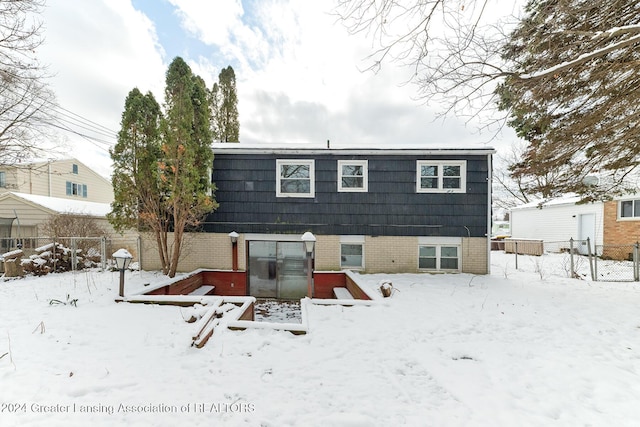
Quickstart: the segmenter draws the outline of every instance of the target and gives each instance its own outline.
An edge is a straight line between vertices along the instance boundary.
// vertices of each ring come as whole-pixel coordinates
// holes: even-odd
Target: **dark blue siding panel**
[[[488,189],[488,164],[486,155],[431,157],[436,160],[467,160],[467,193],[416,193],[416,160],[429,160],[429,157],[401,155],[341,156],[337,154],[316,155],[248,154],[224,154],[215,155],[212,178],[217,187],[216,198],[220,205],[217,211],[209,215],[205,221],[205,229],[212,232],[273,233],[300,233],[307,231],[322,234],[336,234],[443,236],[479,237],[487,235]],[[300,159],[315,158],[315,198],[276,197],[276,159]],[[342,159],[357,160],[368,160],[368,192],[337,192],[337,161]]]

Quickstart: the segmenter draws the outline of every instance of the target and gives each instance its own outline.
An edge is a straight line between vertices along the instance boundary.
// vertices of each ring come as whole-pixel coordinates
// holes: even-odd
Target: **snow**
[[[129,251],[123,248],[121,248],[112,254],[112,258],[133,258],[133,257]]]
[[[53,197],[15,192],[10,192],[16,197],[39,205],[53,211],[64,214],[71,214],[84,215],[96,217],[104,217],[111,211],[111,207],[109,203],[102,203]]]
[[[391,274],[357,275],[374,289],[384,280],[393,284],[394,294],[376,304],[348,306],[312,304],[304,299],[309,332],[305,336],[268,328],[252,328],[242,331],[218,329],[201,350],[191,346],[194,325],[185,321],[194,308],[165,305],[116,303],[120,273],[94,270],[0,281],[0,426],[173,426],[177,425],[274,426],[575,426],[634,426],[640,424],[640,284],[568,279],[554,263],[554,254],[543,259],[519,255],[517,271],[513,255],[492,252],[492,274],[484,276],[461,274]],[[126,271],[126,289],[135,289],[166,280],[158,272]]]

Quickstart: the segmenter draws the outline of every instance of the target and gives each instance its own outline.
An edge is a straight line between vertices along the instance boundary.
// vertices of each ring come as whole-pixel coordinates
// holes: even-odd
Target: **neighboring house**
[[[111,182],[74,158],[61,160],[50,160],[6,166],[0,165],[0,193],[11,191],[20,193],[63,198],[100,203],[111,203],[114,197]]]
[[[94,219],[98,225],[102,226],[105,230],[110,231],[111,227],[106,219],[106,215],[110,210],[110,204],[60,198],[20,193],[8,192],[0,195],[0,226],[0,246],[3,251],[11,250],[15,245],[16,241],[43,236],[42,229],[43,224],[47,222],[52,215],[63,214],[90,217]]]
[[[591,243],[591,250],[595,251],[595,246],[602,246],[606,234],[605,219],[605,203],[599,202],[579,204],[579,197],[564,197],[542,203],[538,201],[516,207],[510,211],[510,231],[512,239],[536,239],[544,241],[546,250],[564,250],[569,247],[568,242],[573,239],[582,243],[576,243],[576,250],[585,255],[589,250],[584,243],[588,237]]]
[[[229,233],[238,232],[238,268],[247,270],[248,289],[252,295],[281,297],[293,287],[304,286],[298,296],[306,294],[305,252],[301,237],[307,230],[315,234],[314,272],[352,269],[367,272],[463,272],[485,274],[489,272],[491,192],[491,165],[494,149],[315,149],[300,145],[275,148],[237,144],[214,144],[213,180],[217,189],[215,194],[220,207],[204,220],[202,233],[188,246],[191,254],[179,268],[184,271],[194,267],[229,269],[231,265]]]
[[[610,248],[605,255],[614,258],[629,258],[630,249],[624,249],[615,250],[615,247],[628,246],[634,245],[640,241],[640,194],[624,196],[614,201],[608,201],[604,203],[604,235],[603,242],[606,248]]]

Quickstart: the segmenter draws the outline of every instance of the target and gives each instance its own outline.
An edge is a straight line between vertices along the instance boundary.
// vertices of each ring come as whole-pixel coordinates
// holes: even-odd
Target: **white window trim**
[[[418,239],[417,258],[417,266],[419,271],[431,271],[454,272],[460,272],[462,268],[462,239],[457,237],[422,237]],[[441,269],[441,247],[446,247],[450,247],[454,246],[458,248],[458,269]],[[420,247],[424,246],[429,246],[436,247],[436,269],[420,268]]]
[[[628,217],[623,217],[622,214],[622,202],[632,202],[633,205],[636,200],[640,200],[640,197],[636,197],[632,198],[628,198],[622,199],[617,201],[617,219],[620,221],[640,221],[640,215],[636,216]]]
[[[315,160],[311,159],[276,159],[276,197],[286,197],[309,198],[315,197]],[[281,165],[309,165],[310,193],[285,193],[281,192]]]
[[[453,160],[449,161],[443,160],[418,160],[416,163],[416,191],[419,193],[466,193],[466,160]],[[460,188],[455,189],[447,188],[443,188],[442,166],[460,166]],[[438,188],[421,188],[421,167],[424,165],[434,165],[438,166],[439,175],[438,176]]]
[[[362,235],[346,235],[344,236],[340,236],[340,252],[339,250],[340,264],[341,268],[355,270],[365,270],[365,237]],[[351,244],[353,245],[357,244],[362,245],[362,266],[342,266],[342,259],[341,261],[342,253],[342,244]]]
[[[368,160],[338,160],[338,181],[337,183],[339,192],[368,192]],[[342,180],[343,176],[342,171],[342,165],[355,165],[362,166],[363,170],[363,187],[359,188],[343,187],[342,184]]]

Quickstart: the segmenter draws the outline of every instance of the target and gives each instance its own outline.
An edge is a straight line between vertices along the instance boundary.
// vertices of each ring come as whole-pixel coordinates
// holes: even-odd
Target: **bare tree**
[[[498,21],[489,10],[493,2],[488,0],[462,1],[426,0],[339,0],[336,12],[350,33],[366,33],[374,43],[375,49],[368,57],[368,70],[377,72],[386,61],[394,61],[413,69],[411,80],[417,84],[418,97],[426,102],[439,102],[443,107],[442,114],[453,113],[459,116],[474,116],[484,109],[492,106],[495,85],[510,73],[500,55],[500,49],[506,38],[506,30],[513,27],[517,20],[510,12]]]
[[[626,190],[625,181],[637,165],[640,152],[639,117],[640,76],[637,65],[640,60],[640,11],[635,0],[615,0],[608,2],[589,0],[528,0],[523,19],[512,16],[497,20],[488,13],[491,7],[506,7],[490,0],[453,1],[435,0],[345,0],[339,2],[338,12],[349,31],[367,33],[376,43],[369,68],[375,71],[387,60],[397,61],[414,69],[412,80],[417,83],[419,96],[426,102],[439,102],[444,113],[482,117],[481,128],[508,122],[529,144],[523,159],[512,167],[512,172],[523,177],[557,174],[553,181],[544,180],[547,187],[533,190],[554,195],[571,191],[583,194],[585,199],[609,196]],[[606,176],[597,187],[584,179],[594,172]]]
[[[42,24],[35,18],[44,5],[44,0],[0,0],[0,164],[14,164],[24,159],[40,154],[41,143],[47,135],[46,131],[51,121],[51,112],[54,106],[54,96],[45,83],[45,68],[40,65],[35,56],[35,52],[42,42],[41,34]]]
[[[554,197],[554,190],[555,184],[559,178],[560,172],[553,169],[549,169],[544,173],[533,175],[514,174],[513,169],[522,159],[527,149],[525,141],[518,141],[510,147],[509,151],[497,155],[494,162],[493,179],[493,205],[497,208],[509,209],[519,205],[529,203],[537,200],[543,202]]]

